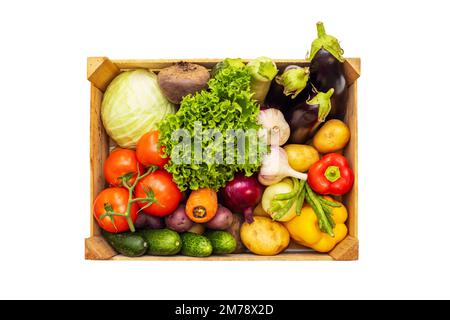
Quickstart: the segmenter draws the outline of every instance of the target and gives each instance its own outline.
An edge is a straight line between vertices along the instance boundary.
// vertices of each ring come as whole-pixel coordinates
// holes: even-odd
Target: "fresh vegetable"
[[[328,234],[329,236],[333,237],[335,236],[333,230],[335,223],[331,211],[331,207],[336,206],[336,205],[328,201],[322,197],[315,194],[308,184],[306,182],[305,187],[306,192],[305,195],[305,199],[308,204],[312,207],[317,217],[318,222],[318,226],[321,231]]]
[[[233,215],[231,211],[227,208],[221,205],[218,205],[218,208],[216,214],[213,219],[205,223],[205,227],[215,230],[224,230],[229,228],[233,222]]]
[[[289,231],[280,223],[273,221],[269,218],[261,217],[254,217],[254,222],[250,224],[246,223],[242,225],[240,234],[242,241],[247,248],[252,252],[259,255],[265,255],[269,256],[278,254],[285,250],[288,246],[290,241]]]
[[[287,156],[289,165],[295,170],[301,172],[307,172],[311,166],[315,163],[321,159],[318,152],[314,147],[307,145],[294,144],[290,144],[283,147],[286,152]]]
[[[182,247],[181,254],[186,256],[199,257],[207,257],[211,255],[213,251],[213,248],[211,243],[207,237],[193,233],[188,232],[181,235],[182,241]]]
[[[157,83],[157,76],[153,73],[146,70],[135,70],[123,72],[114,79],[107,88],[103,97],[101,109],[101,115],[104,126],[108,134],[120,147],[127,148],[135,148],[137,142],[142,135],[152,129],[169,114],[175,113],[175,106],[168,101],[162,93]]]
[[[135,223],[135,227],[138,229],[162,229],[166,226],[163,218],[153,216],[143,213],[139,213]]]
[[[228,182],[221,192],[224,205],[234,212],[243,214],[247,222],[250,223],[253,221],[253,209],[261,200],[263,189],[262,185],[257,180],[255,176],[247,177],[242,174],[237,174],[232,181]]]
[[[165,217],[165,221],[167,228],[168,228],[175,231],[180,233],[185,232],[191,229],[192,228],[194,224],[189,218],[186,214],[184,205],[180,205],[174,212],[169,215]]]
[[[291,134],[289,141],[292,143],[299,144],[305,143],[315,133],[319,127],[326,119],[333,107],[330,99],[332,98],[334,88],[326,92],[315,92],[311,93],[310,98],[306,101],[296,104],[289,108],[283,109],[285,118],[289,125],[290,126]]]
[[[312,189],[316,192],[323,195],[335,195],[337,196],[347,194],[351,189],[354,182],[354,174],[348,163],[347,159],[342,155],[335,153],[331,153],[324,156],[320,161],[316,163],[310,168],[308,176],[308,182]]]
[[[296,214],[299,214],[305,198],[305,181],[294,178],[285,178],[280,182],[267,187],[264,192],[262,200],[262,209],[266,212],[276,221],[288,221],[295,217]]]
[[[138,182],[135,192],[136,197],[135,201],[139,201],[138,204],[141,209],[146,213],[154,216],[163,217],[172,213],[178,206],[181,200],[182,195],[176,184],[173,182],[172,177],[168,172],[162,169],[158,169]],[[145,198],[150,198],[154,201],[145,201]]]
[[[186,213],[189,218],[193,221],[197,223],[204,223],[209,221],[213,219],[217,213],[218,207],[217,193],[214,190],[206,188],[196,190],[192,191],[187,201],[186,206]]]
[[[309,59],[310,61],[310,80],[312,84],[318,91],[326,92],[334,88],[334,93],[332,99],[332,103],[333,107],[330,111],[330,118],[338,117],[342,119],[345,115],[346,109],[346,104],[348,93],[347,83],[345,77],[343,52],[338,40],[334,37],[325,33],[325,29],[322,22],[318,22],[317,25],[318,38],[312,42]]]
[[[193,233],[200,235],[204,234],[206,230],[206,228],[204,224],[196,223],[194,223],[192,227],[187,231]]]
[[[182,102],[179,111],[174,115],[168,115],[164,121],[160,123],[160,144],[166,147],[165,153],[171,157],[165,168],[173,175],[174,180],[182,191],[189,189],[210,188],[217,190],[224,186],[226,182],[232,180],[236,172],[244,172],[248,176],[257,171],[261,163],[261,157],[259,152],[251,152],[257,145],[249,143],[251,137],[246,137],[245,152],[238,152],[237,147],[234,153],[227,154],[226,143],[219,144],[213,139],[202,138],[201,143],[202,150],[210,150],[207,156],[198,155],[189,148],[180,148],[178,140],[172,140],[172,133],[180,129],[186,129],[182,132],[190,135],[190,140],[195,141],[194,137],[198,134],[211,130],[219,132],[225,140],[233,142],[237,139],[227,138],[227,131],[230,127],[236,130],[241,129],[245,131],[252,129],[256,132],[261,128],[257,123],[257,116],[259,112],[259,106],[252,98],[250,87],[251,76],[247,69],[235,68],[228,66],[218,71],[214,78],[208,82],[208,90],[204,90],[193,95],[185,97]],[[227,155],[227,161],[215,161],[219,155]],[[244,154],[244,161],[239,161],[238,154]],[[250,157],[251,154],[256,154],[256,158]]]
[[[268,186],[279,182],[286,177],[294,177],[303,180],[307,180],[307,175],[304,173],[298,172],[291,168],[288,162],[288,159],[286,151],[280,147],[272,146],[269,154],[264,157],[263,161],[262,166],[259,173],[258,179],[261,184]]]
[[[283,94],[291,99],[295,99],[307,86],[309,78],[309,68],[304,68],[297,66],[293,66],[285,69],[285,70],[281,76],[276,77],[276,83],[283,87]]]
[[[247,69],[249,70],[251,77],[251,90],[254,94],[253,97],[257,102],[261,104],[263,103],[270,88],[271,83],[274,78],[278,72],[276,65],[270,58],[264,57],[260,57],[251,61],[247,65]]]
[[[211,231],[206,233],[206,236],[210,241],[212,245],[214,255],[215,254],[229,254],[233,253],[236,249],[237,245],[235,238],[229,232],[223,231]]]
[[[292,239],[299,244],[305,246],[309,247],[319,252],[329,252],[341,241],[347,236],[347,228],[345,224],[348,215],[345,206],[329,197],[325,197],[326,200],[336,204],[340,207],[331,207],[330,210],[335,222],[333,230],[334,238],[320,230],[317,217],[312,207],[306,204],[302,209],[301,214],[288,222],[284,223]]]
[[[278,109],[270,108],[269,109],[261,110],[257,120],[264,130],[261,130],[262,134],[260,137],[266,140],[268,145],[282,146],[288,141],[290,134],[290,128],[283,115]]]
[[[234,238],[236,241],[236,248],[234,252],[232,253],[241,253],[245,251],[245,247],[242,242],[240,237],[240,233],[241,227],[244,221],[244,219],[242,215],[238,214],[233,214],[233,221],[231,225],[226,231],[230,233]]]
[[[121,181],[124,188],[109,188],[104,190],[99,194],[94,202],[94,216],[102,229],[112,233],[118,233],[128,231],[135,232],[135,228],[134,224],[137,218],[138,210],[137,201],[146,201],[149,205],[156,201],[152,190],[146,190],[145,195],[138,199],[133,199],[134,192],[139,182],[144,179],[156,169],[156,167],[152,166],[148,168],[147,172],[141,175],[138,167],[138,173],[131,185],[130,180],[134,177],[130,175],[123,176]]]
[[[238,58],[226,58],[218,63],[212,68],[211,73],[212,77],[215,77],[219,71],[223,71],[222,70],[227,68],[236,69],[245,69],[246,66],[242,59]]]
[[[135,151],[126,149],[116,148],[118,149],[113,150],[105,161],[104,166],[104,175],[106,180],[111,186],[118,187],[122,186],[122,181],[125,180],[129,181],[130,184],[133,184],[138,173],[139,172],[144,172],[144,168],[138,162]]]
[[[346,124],[340,120],[333,119],[326,122],[319,130],[315,135],[313,141],[313,145],[319,152],[324,153],[329,153],[338,151],[344,148],[348,143],[350,139],[350,130]]]
[[[176,232],[168,229],[160,229],[156,230],[143,230],[138,233],[145,239],[148,245],[147,255],[166,256],[177,255],[175,254],[179,253],[182,247],[182,243],[180,235]]]
[[[159,131],[157,130],[152,130],[142,136],[139,140],[137,144],[136,150],[136,154],[137,158],[142,165],[146,166],[154,165],[162,168],[170,159],[164,156],[164,147],[158,145]]]
[[[255,207],[253,214],[255,216],[272,217],[263,209],[262,205],[262,202]],[[264,198],[264,193],[263,196]]]
[[[93,214],[100,228],[111,233],[121,233],[130,230],[134,232],[134,223],[137,217],[138,207],[136,203],[130,202],[130,192],[125,188],[112,187],[114,188],[110,188],[104,189],[96,198],[93,205]]]
[[[266,104],[274,108],[279,109],[284,112],[288,109],[307,100],[312,88],[308,81],[309,77],[309,70],[296,65],[288,65],[280,76],[276,76],[275,81],[272,81],[271,87],[266,98]]]
[[[175,104],[180,104],[184,96],[195,93],[204,89],[207,87],[207,83],[210,77],[209,71],[204,66],[186,62],[179,62],[171,66],[161,70],[158,75],[158,83],[162,91],[169,101]]]
[[[114,250],[123,255],[129,257],[138,257],[143,255],[146,253],[148,245],[142,236],[135,233],[125,233],[115,234],[102,231],[102,235],[107,241],[114,249]]]

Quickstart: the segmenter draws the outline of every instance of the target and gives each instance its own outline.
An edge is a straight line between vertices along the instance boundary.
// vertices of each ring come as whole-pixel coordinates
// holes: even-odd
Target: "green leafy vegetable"
[[[155,127],[166,115],[175,113],[175,106],[166,99],[159,88],[157,81],[157,77],[154,73],[144,70],[124,71],[114,79],[108,87],[103,98],[101,110],[102,121],[109,136],[120,146],[124,148],[135,148],[137,142],[142,135]]]
[[[184,97],[179,110],[176,114],[167,116],[159,125],[160,135],[160,145],[165,146],[165,155],[170,155],[171,159],[166,167],[181,190],[190,189],[194,190],[205,187],[217,190],[231,180],[237,172],[242,171],[248,176],[257,171],[261,164],[261,156],[258,144],[254,140],[260,127],[257,123],[257,118],[259,111],[259,106],[252,98],[252,94],[250,90],[251,77],[249,71],[245,68],[236,67],[228,65],[217,71],[216,76],[207,83],[209,89]],[[245,152],[240,151],[235,147],[230,151],[226,144],[237,146],[237,139],[226,135],[229,129],[238,130],[240,129],[248,133],[252,128],[255,135],[244,134]],[[173,139],[172,134],[178,131],[183,128],[192,142],[190,146],[181,148],[177,145],[180,140]],[[201,136],[201,154],[194,152],[196,141],[193,136],[197,137]],[[223,139],[219,139],[215,136],[211,137],[211,129],[221,133]]]

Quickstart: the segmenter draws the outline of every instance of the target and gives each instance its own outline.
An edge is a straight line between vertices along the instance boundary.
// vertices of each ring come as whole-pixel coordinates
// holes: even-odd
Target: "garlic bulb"
[[[270,109],[261,110],[258,117],[258,123],[262,125],[263,129],[260,134],[260,139],[266,139],[268,145],[281,146],[287,142],[289,138],[290,134],[290,128],[284,117],[284,116],[280,110],[273,108],[268,108]]]
[[[303,180],[307,180],[307,174],[295,171],[289,164],[287,154],[285,150],[280,147],[276,146],[271,146],[270,153],[264,156],[258,178],[259,182],[264,185],[268,186],[279,182],[286,177],[294,177]]]

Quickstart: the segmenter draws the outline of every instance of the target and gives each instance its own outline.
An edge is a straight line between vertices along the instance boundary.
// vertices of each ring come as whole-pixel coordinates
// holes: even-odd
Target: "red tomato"
[[[175,183],[173,182],[171,174],[164,170],[159,169],[155,171],[138,182],[135,191],[135,198],[147,198],[146,190],[151,190],[158,203],[154,203],[142,210],[148,214],[161,217],[171,214],[178,206],[182,198],[182,194]],[[148,202],[138,202],[138,204],[142,209]]]
[[[141,137],[137,144],[136,151],[138,161],[145,166],[155,165],[161,168],[169,161],[169,158],[162,158],[163,154],[164,147],[158,148],[158,143],[159,131],[155,130],[152,130]]]
[[[94,202],[93,209],[94,218],[95,218],[101,228],[111,233],[119,233],[129,231],[129,226],[126,218],[117,216],[111,217],[105,217],[100,220],[100,217],[109,210],[111,210],[116,213],[126,214],[129,195],[128,189],[115,187],[113,188],[108,188],[102,191],[97,197]],[[133,223],[136,221],[138,208],[137,204],[133,202],[130,212],[130,216]]]
[[[116,149],[109,155],[104,164],[104,175],[107,182],[112,186],[122,186],[122,178],[128,174],[132,175],[128,183],[129,185],[133,184],[137,175],[138,171],[138,165],[141,174],[145,173],[142,165],[138,163],[135,151],[126,149],[121,149]]]

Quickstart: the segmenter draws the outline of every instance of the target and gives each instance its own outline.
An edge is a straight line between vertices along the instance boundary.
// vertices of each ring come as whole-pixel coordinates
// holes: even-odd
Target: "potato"
[[[242,215],[238,214],[233,214],[233,220],[232,224],[226,231],[230,233],[235,239],[237,244],[235,251],[232,253],[240,253],[245,252],[245,247],[241,240],[240,233],[241,227],[243,223],[244,219]]]
[[[285,250],[288,246],[290,241],[290,237],[286,228],[280,223],[273,221],[269,218],[256,216],[253,223],[244,223],[241,228],[240,236],[243,243],[250,251],[258,255],[265,255],[269,256],[278,254]]]
[[[135,223],[135,227],[138,229],[162,229],[166,227],[164,220],[164,218],[157,217],[149,215],[144,213],[140,213],[137,218]]]
[[[184,62],[179,62],[179,63],[161,70],[158,75],[158,83],[163,93],[169,101],[175,104],[180,104],[183,97],[189,94],[193,94],[207,87],[207,83],[210,78],[209,71],[204,67],[200,65]]]
[[[263,209],[262,202],[258,204],[253,211],[253,215],[255,216],[272,217]]]
[[[177,209],[171,214],[165,217],[165,222],[167,227],[172,230],[181,233],[185,232],[192,228],[194,224],[189,218],[186,214],[184,205],[179,205]]]
[[[284,147],[288,157],[289,164],[294,170],[302,172],[307,172],[311,166],[315,163],[321,159],[318,152],[314,147],[307,145],[293,144],[289,144]]]
[[[205,227],[209,229],[218,230],[225,230],[232,226],[233,220],[233,216],[231,211],[227,208],[221,205],[219,205],[216,213],[213,219],[205,223]]]
[[[313,144],[316,149],[321,153],[325,154],[326,153],[335,152],[344,148],[348,143],[350,139],[350,131],[347,125],[340,120],[334,119],[326,122],[319,130],[316,134],[313,139]]]
[[[202,224],[200,224],[194,223],[192,227],[186,232],[189,232],[194,233],[202,236],[206,229],[204,225]]]

